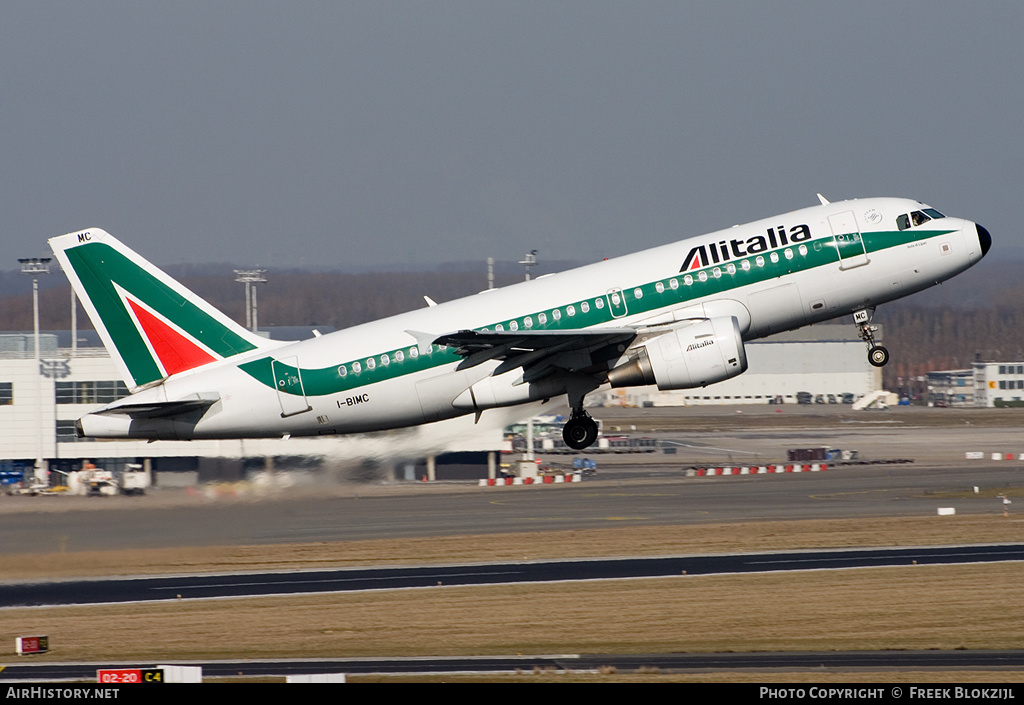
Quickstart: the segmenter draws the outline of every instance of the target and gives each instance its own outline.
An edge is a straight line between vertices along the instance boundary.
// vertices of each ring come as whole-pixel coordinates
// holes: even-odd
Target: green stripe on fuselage
[[[629,316],[654,312],[660,309],[684,305],[690,302],[799,271],[806,271],[839,261],[835,240],[829,236],[726,261],[696,270],[681,273],[622,290]],[[325,396],[455,362],[462,359],[451,350],[434,345],[430,355],[412,356],[416,346],[412,345],[330,367],[317,369],[288,369],[300,373],[306,396]],[[614,321],[608,301],[604,295],[559,306],[560,319],[554,319],[553,308],[483,326],[477,330],[494,330],[500,325],[505,332],[511,330],[512,320],[525,331],[525,318],[531,318],[533,330],[552,330],[589,328]],[[862,237],[868,253],[898,246],[926,237],[935,237],[952,231],[908,231],[863,232]],[[272,368],[271,357],[238,365],[241,369],[268,387],[276,388]],[[353,372],[353,363],[359,363],[361,372]],[[763,266],[756,265],[758,255],[764,258]],[[750,270],[742,269],[743,260],[750,263]],[[546,317],[546,324],[537,320],[542,312]],[[684,284],[686,276],[692,277],[692,284]],[[398,362],[395,357],[400,351],[404,359]],[[800,245],[806,246],[806,254],[800,254]],[[571,307],[576,311],[571,317],[566,311]],[[597,300],[604,300],[602,309],[596,305]],[[374,369],[367,368],[371,358],[374,362]],[[792,252],[792,259],[786,259],[786,251]],[[777,255],[778,262],[771,261],[771,254]],[[677,281],[677,289],[670,286],[673,279]],[[727,271],[730,264],[735,266],[735,272]],[[707,276],[705,281],[699,280],[702,272]],[[590,311],[581,311],[585,302]],[[660,281],[664,291],[656,290]],[[386,356],[388,364],[381,362]]]

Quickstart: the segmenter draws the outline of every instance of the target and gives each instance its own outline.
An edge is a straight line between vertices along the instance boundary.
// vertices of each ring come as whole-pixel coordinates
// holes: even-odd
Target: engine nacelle
[[[656,385],[661,391],[702,387],[737,376],[747,369],[747,361],[739,326],[736,317],[720,317],[705,320],[672,330],[648,341],[636,351],[630,360],[609,371],[608,378],[613,387]]]

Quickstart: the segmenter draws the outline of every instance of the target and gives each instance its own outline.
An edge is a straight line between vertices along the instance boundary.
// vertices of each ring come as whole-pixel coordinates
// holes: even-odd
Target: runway
[[[1024,543],[1020,544],[785,552],[777,553],[678,556],[561,561],[538,561],[480,564],[228,574],[0,584],[0,607],[121,603],[147,601],[304,594],[449,586],[649,578],[805,570],[829,570],[866,567],[954,564],[1024,560]]]
[[[698,478],[686,478],[684,470],[639,464],[572,485],[487,488],[462,485],[420,487],[414,483],[398,486],[294,494],[259,501],[211,500],[178,492],[141,497],[80,498],[0,497],[0,535],[5,536],[3,554],[223,545],[256,545],[410,537],[476,535],[572,529],[776,520],[896,516],[934,516],[940,507],[955,507],[957,514],[995,514],[1003,511],[999,500],[971,494],[974,486],[983,489],[1022,484],[1024,472],[1014,465],[974,467],[858,466],[833,468],[824,473]]]
[[[408,675],[465,673],[484,674],[512,674],[517,672],[548,671],[595,672],[610,668],[623,672],[657,669],[666,672],[706,672],[728,670],[772,669],[779,672],[816,671],[823,673],[830,669],[876,672],[937,669],[943,671],[978,669],[1024,669],[1024,650],[1004,651],[909,651],[844,652],[800,652],[627,654],[550,654],[467,657],[432,657],[337,659],[228,660],[179,662],[179,665],[201,665],[206,678],[229,678],[331,673]],[[122,664],[13,664],[3,669],[0,681],[5,683],[95,679],[97,667],[153,668],[159,664],[149,662],[133,662]],[[1019,692],[1020,686],[1011,686],[1005,691]]]
[[[466,483],[409,483],[379,486],[327,486],[259,499],[216,497],[162,490],[137,498],[0,498],[0,552],[12,558],[49,553],[214,546],[279,546],[287,544],[455,536],[485,543],[489,535],[617,527],[647,527],[820,519],[861,519],[868,533],[875,517],[934,517],[940,507],[954,507],[957,514],[999,517],[1003,509],[993,490],[1024,485],[1024,471],[1018,463],[948,462],[959,444],[973,442],[981,449],[1017,441],[1015,428],[946,430],[872,429],[857,432],[893,457],[918,457],[911,465],[830,467],[825,473],[719,477],[686,477],[685,468],[701,459],[745,462],[771,443],[779,446],[852,445],[850,430],[826,418],[819,428],[779,430],[731,429],[704,446],[691,434],[692,447],[673,457],[661,454],[623,459],[600,458],[598,475],[574,485],[482,488]],[[561,580],[589,580],[781,570],[826,570],[858,566],[1024,560],[1021,544],[863,550],[761,552],[724,555],[690,555],[682,542],[676,555],[647,558],[527,561],[418,567],[330,570],[38,583],[29,588],[11,583],[0,585],[0,605],[98,603],[363,590]],[[865,668],[962,668],[1004,666],[1019,669],[1024,658],[1019,652],[956,651],[880,653],[565,655],[458,659],[387,659],[258,663],[209,662],[205,673],[371,672],[509,671],[536,667],[581,670],[609,665],[625,670],[647,665],[663,669],[860,667]],[[62,677],[39,670],[11,664],[0,679]],[[95,665],[64,666],[91,675]],[[621,546],[614,553],[628,556],[629,546]],[[928,447],[927,463],[916,449]]]

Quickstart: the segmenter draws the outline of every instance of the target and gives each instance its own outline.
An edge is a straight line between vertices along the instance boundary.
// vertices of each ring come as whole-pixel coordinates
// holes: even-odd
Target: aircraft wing
[[[492,374],[497,375],[522,366],[527,381],[532,381],[557,368],[572,370],[582,369],[592,364],[592,353],[613,345],[627,345],[638,335],[634,328],[603,328],[599,329],[577,329],[554,331],[486,331],[464,330],[435,337],[433,343],[452,347],[463,359],[458,369],[466,369],[490,360],[502,360],[501,364]]]

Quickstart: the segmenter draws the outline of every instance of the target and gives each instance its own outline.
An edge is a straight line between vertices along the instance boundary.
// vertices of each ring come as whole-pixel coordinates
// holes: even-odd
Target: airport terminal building
[[[85,344],[71,347],[71,333],[58,331],[40,334],[40,359],[37,363],[32,333],[0,333],[0,471],[15,473],[35,466],[37,461],[57,473],[78,470],[87,459],[108,470],[121,470],[126,463],[139,463],[156,473],[158,485],[193,484],[207,480],[241,480],[255,471],[318,468],[335,463],[349,467],[381,462],[393,466],[398,479],[419,480],[424,459],[447,453],[495,453],[503,449],[504,427],[521,419],[523,408],[488,411],[477,424],[471,415],[427,426],[341,438],[147,442],[79,439],[74,424],[79,417],[128,393],[114,363],[92,330],[79,333]],[[662,392],[653,387],[618,389],[592,396],[591,405],[675,405],[797,403],[802,394],[821,403],[841,402],[844,395],[860,397],[881,387],[881,371],[868,365],[864,347],[853,326],[824,325],[774,336],[747,345],[750,369],[738,377],[707,388]],[[289,330],[273,333],[294,338],[310,334]]]
[[[929,405],[934,406],[991,408],[1024,406],[1024,361],[982,361],[974,361],[971,368],[928,372],[926,378]]]
[[[78,333],[88,339],[85,345],[70,347],[70,332],[59,331],[40,334],[40,359],[37,366],[33,333],[0,333],[0,480],[10,480],[35,467],[39,458],[41,467],[58,474],[80,470],[85,460],[112,471],[122,471],[127,463],[137,463],[152,471],[157,486],[190,485],[209,480],[228,481],[245,479],[256,473],[286,470],[297,476],[303,471],[336,471],[363,477],[375,476],[420,479],[415,469],[427,464],[432,474],[434,458],[446,453],[470,453],[491,455],[489,462],[496,463],[509,417],[502,414],[485,415],[478,425],[471,416],[432,425],[378,433],[336,437],[180,441],[104,440],[77,437],[74,422],[83,415],[128,393],[115,364],[92,330]],[[294,339],[296,330],[274,331]]]
[[[973,374],[973,385],[974,407],[1024,406],[1024,362],[1000,362],[976,361],[969,372]]]
[[[15,474],[43,460],[43,466],[62,474],[78,470],[87,459],[108,470],[121,470],[127,462],[143,464],[157,476],[157,484],[192,484],[209,479],[240,479],[265,470],[320,469],[334,465],[357,468],[382,463],[392,466],[398,479],[420,479],[423,460],[447,453],[488,453],[492,457],[503,448],[504,427],[520,420],[526,410],[520,407],[489,411],[476,424],[472,415],[438,424],[383,433],[324,438],[170,441],[148,442],[78,438],[74,422],[81,416],[128,393],[115,365],[92,330],[78,333],[87,342],[72,349],[69,332],[48,332],[40,335],[40,361],[36,363],[32,333],[0,333],[0,470]],[[841,402],[844,394],[859,397],[882,387],[880,370],[867,363],[866,350],[852,325],[818,325],[747,344],[749,370],[738,377],[705,389],[662,392],[652,387],[617,390],[591,396],[591,405],[674,405],[796,403],[801,396],[822,403]],[[310,331],[283,330],[273,334],[293,339],[310,335]]]

